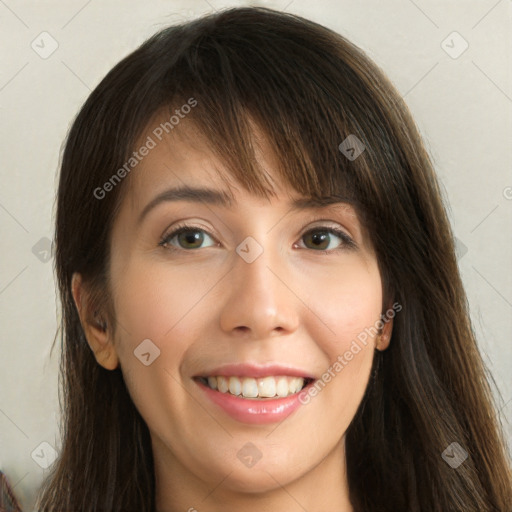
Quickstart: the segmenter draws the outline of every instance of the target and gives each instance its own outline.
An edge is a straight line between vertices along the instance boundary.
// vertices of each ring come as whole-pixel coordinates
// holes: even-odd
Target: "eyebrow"
[[[206,188],[185,186],[168,189],[159,194],[146,205],[138,217],[137,224],[140,224],[151,210],[161,203],[179,201],[199,202],[226,207],[230,207],[237,202],[229,193],[219,190]],[[352,205],[353,201],[347,197],[335,195],[317,198],[309,197],[297,198],[290,203],[290,207],[292,211],[312,209],[320,209],[333,204],[340,203],[345,203]]]

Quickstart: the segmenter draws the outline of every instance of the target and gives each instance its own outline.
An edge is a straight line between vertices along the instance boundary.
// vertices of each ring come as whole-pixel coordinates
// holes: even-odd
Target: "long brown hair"
[[[111,228],[131,175],[112,187],[101,200],[94,194],[127,162],[152,115],[162,108],[173,110],[193,98],[198,102],[188,116],[234,176],[249,192],[268,197],[265,177],[254,158],[251,120],[260,127],[275,151],[281,177],[296,191],[308,197],[349,196],[355,201],[376,252],[384,288],[384,306],[396,300],[403,308],[395,318],[390,349],[375,353],[375,375],[345,436],[350,497],[356,512],[511,511],[512,479],[508,456],[486,370],[478,349],[454,250],[454,240],[433,167],[408,108],[383,72],[356,46],[337,33],[301,17],[264,8],[234,8],[162,30],[117,64],[91,93],[70,128],[62,158],[56,211],[56,272],[63,312],[61,325],[62,359],[63,442],[61,452],[40,492],[37,510],[124,511],[152,511],[155,507],[155,481],[149,431],[130,398],[120,368],[109,372],[97,363],[87,343],[71,293],[71,274],[79,272],[89,287],[95,309],[105,311],[109,330],[116,327],[110,299],[109,248]],[[455,442],[469,454],[466,460],[454,469],[443,459],[442,453]],[[352,159],[338,147],[351,134],[364,143],[364,152]]]

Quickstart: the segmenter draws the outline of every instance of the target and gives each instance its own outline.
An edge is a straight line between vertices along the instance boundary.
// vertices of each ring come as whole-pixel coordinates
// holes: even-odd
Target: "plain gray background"
[[[504,0],[428,1],[424,0],[360,1],[353,0],[229,2],[210,0],[182,1],[86,0],[33,2],[12,0],[0,0],[0,38],[2,61],[0,72],[0,226],[1,234],[0,299],[1,385],[0,410],[0,469],[6,473],[25,510],[32,510],[36,490],[48,470],[41,467],[59,448],[59,405],[57,396],[59,348],[49,354],[59,319],[49,246],[53,235],[54,203],[60,148],[73,118],[93,88],[117,62],[162,27],[229,6],[262,5],[298,14],[334,29],[362,48],[388,75],[410,107],[439,175],[458,243],[459,265],[469,299],[472,317],[484,359],[496,381],[495,393],[499,403],[499,412],[509,443],[512,438],[512,380],[510,376],[512,357],[512,278],[511,271],[512,155],[512,1]]]

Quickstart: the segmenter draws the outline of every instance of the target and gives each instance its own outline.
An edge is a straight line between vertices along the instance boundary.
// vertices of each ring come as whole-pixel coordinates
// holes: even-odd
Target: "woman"
[[[472,327],[454,252],[454,242],[434,170],[406,105],[380,69],[359,49],[337,33],[299,17],[263,8],[238,8],[162,30],[114,67],[91,94],[70,129],[63,156],[57,202],[56,267],[62,303],[64,426],[62,451],[39,496],[38,510],[233,511],[506,511],[512,502],[510,465]]]

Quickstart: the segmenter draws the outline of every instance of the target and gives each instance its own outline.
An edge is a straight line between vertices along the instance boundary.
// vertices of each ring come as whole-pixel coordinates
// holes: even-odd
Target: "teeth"
[[[228,382],[226,378],[224,377],[217,377],[217,382],[218,390],[223,393],[224,393],[228,392],[229,388]],[[210,377],[209,376],[208,382],[210,378],[215,380],[215,377]]]
[[[289,391],[289,386],[286,378],[282,377],[278,379],[276,389],[277,395],[280,397],[284,397],[288,395]]]
[[[257,384],[256,379],[252,378],[247,378],[242,380],[242,396],[247,397],[254,398],[258,396],[258,390],[262,388]],[[261,396],[261,390],[260,393]]]
[[[229,392],[232,394],[237,396],[241,394],[242,385],[241,380],[235,377],[230,377],[229,380]]]
[[[305,379],[300,377],[292,377],[282,376],[259,378],[244,378],[220,376],[211,376],[206,379],[209,387],[223,393],[229,393],[235,396],[242,396],[245,398],[271,398],[275,396],[284,397],[291,395],[299,391],[304,387]]]
[[[208,382],[209,386],[213,389],[217,389],[217,379],[214,377],[208,377]]]
[[[258,385],[259,396],[264,397],[272,397],[276,395],[276,383],[275,378],[269,377],[271,378],[264,378],[259,380]]]

